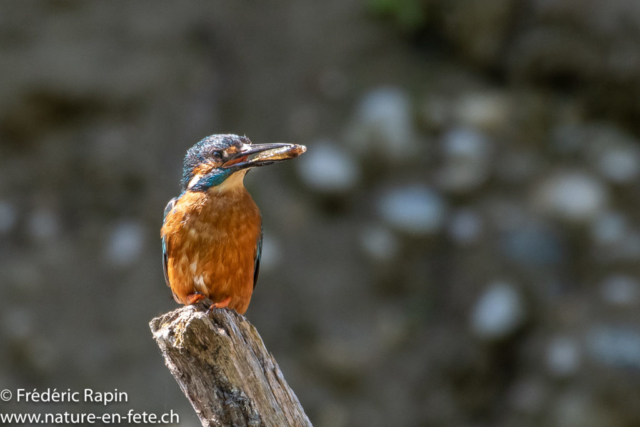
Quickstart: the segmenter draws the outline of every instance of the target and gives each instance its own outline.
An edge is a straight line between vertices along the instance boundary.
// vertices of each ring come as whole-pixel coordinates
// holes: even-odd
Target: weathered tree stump
[[[288,386],[273,356],[267,351],[261,338],[256,330],[244,317],[229,309],[217,309],[208,315],[204,306],[196,305],[181,308],[153,319],[150,323],[153,336],[159,346],[168,368],[191,403],[204,426],[312,426],[293,391]]]

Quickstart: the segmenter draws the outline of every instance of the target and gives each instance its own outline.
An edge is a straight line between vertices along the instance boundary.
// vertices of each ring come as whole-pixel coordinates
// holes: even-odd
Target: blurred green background
[[[164,204],[179,193],[181,162],[187,148],[213,132],[245,134],[255,142],[289,141],[308,145],[308,152],[296,161],[252,172],[245,182],[263,213],[265,238],[261,277],[246,317],[258,328],[315,426],[594,427],[640,426],[640,228],[638,223],[640,162],[640,3],[628,0],[311,0],[158,2],[2,1],[0,16],[0,388],[125,390],[130,404],[105,408],[179,412],[184,427],[200,424],[163,362],[147,325],[151,318],[176,307],[162,277],[160,233]],[[0,411],[26,409],[0,403]]]

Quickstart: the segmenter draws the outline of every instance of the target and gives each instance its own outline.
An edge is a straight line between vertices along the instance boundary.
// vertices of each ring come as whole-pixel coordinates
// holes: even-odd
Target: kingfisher
[[[241,314],[245,314],[258,279],[262,247],[262,225],[260,211],[243,184],[244,177],[250,169],[294,158],[305,152],[307,147],[301,145],[280,143],[254,144],[246,137],[230,134],[207,136],[188,150],[185,157],[181,185],[182,192],[178,197],[171,199],[165,209],[161,236],[162,240],[164,276],[176,302],[187,305],[196,303],[207,298],[213,303],[209,309],[226,307],[234,309]]]

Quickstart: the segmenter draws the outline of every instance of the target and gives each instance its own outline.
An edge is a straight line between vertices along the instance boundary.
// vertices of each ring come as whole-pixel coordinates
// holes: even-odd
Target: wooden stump
[[[244,317],[229,309],[217,309],[208,315],[204,306],[196,305],[181,308],[153,319],[150,323],[153,336],[159,346],[168,368],[191,403],[204,426],[312,426],[293,391],[288,386],[273,356],[267,351],[261,338],[255,328]]]

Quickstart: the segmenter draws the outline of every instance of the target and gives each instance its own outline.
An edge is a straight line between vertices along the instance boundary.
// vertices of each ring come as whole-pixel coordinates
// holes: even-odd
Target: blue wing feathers
[[[168,270],[167,266],[168,260],[168,252],[167,241],[163,236],[162,240],[163,260],[163,270],[166,283],[170,288],[170,282],[168,276]],[[177,202],[178,198],[174,198],[169,201],[164,211],[163,224],[166,219],[167,215],[171,212]]]
[[[262,252],[263,232],[261,226],[261,233],[257,243],[255,259],[254,264],[254,290],[256,286],[259,274],[261,256]]]

